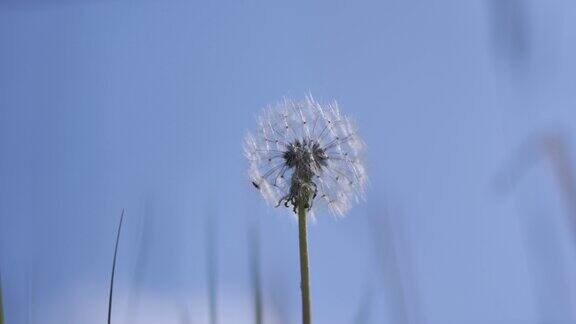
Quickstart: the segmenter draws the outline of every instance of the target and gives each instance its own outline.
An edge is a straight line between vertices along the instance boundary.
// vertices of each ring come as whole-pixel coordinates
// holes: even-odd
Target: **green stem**
[[[298,211],[299,237],[300,268],[301,276],[301,286],[302,308],[302,324],[311,324],[311,300],[310,296],[308,254],[307,241],[306,208],[303,204],[299,204]]]

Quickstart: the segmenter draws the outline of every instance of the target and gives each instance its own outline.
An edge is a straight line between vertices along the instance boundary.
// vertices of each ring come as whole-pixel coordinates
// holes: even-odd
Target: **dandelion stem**
[[[301,203],[298,207],[299,242],[300,265],[301,279],[302,314],[302,324],[311,324],[311,301],[310,295],[308,253],[307,243],[306,206]]]

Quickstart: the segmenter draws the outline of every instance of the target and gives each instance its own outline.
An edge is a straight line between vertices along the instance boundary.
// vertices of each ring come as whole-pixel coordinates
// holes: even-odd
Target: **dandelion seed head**
[[[276,105],[267,107],[259,118],[256,132],[246,135],[244,150],[249,163],[248,172],[253,186],[258,189],[267,202],[276,206],[282,205],[296,209],[297,204],[305,204],[306,208],[311,209],[320,203],[336,215],[345,215],[352,201],[357,201],[364,197],[364,191],[367,180],[363,160],[364,146],[353,123],[346,117],[342,115],[336,103],[322,105],[309,95],[302,102],[285,99]]]

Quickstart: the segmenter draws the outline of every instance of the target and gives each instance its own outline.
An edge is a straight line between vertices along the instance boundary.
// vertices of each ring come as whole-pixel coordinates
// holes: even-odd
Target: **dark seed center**
[[[301,172],[310,173],[310,176],[318,170],[327,165],[327,160],[328,158],[325,151],[316,140],[305,140],[297,140],[287,146],[287,150],[282,154],[286,165],[290,168],[295,168]]]
[[[283,154],[285,165],[288,169],[293,169],[289,193],[280,200],[279,204],[283,202],[287,206],[292,203],[295,213],[297,206],[303,206],[308,209],[312,208],[312,203],[318,192],[317,185],[313,180],[314,176],[318,177],[321,170],[328,165],[327,161],[328,157],[325,150],[321,146],[318,141],[305,139],[301,141],[296,140],[288,145]]]

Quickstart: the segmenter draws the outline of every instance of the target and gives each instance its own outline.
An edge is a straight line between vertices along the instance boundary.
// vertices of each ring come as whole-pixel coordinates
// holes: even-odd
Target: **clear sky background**
[[[284,212],[266,206],[247,180],[241,142],[263,107],[286,96],[298,99],[310,93],[322,102],[337,100],[343,112],[355,119],[368,146],[369,189],[366,203],[355,206],[343,220],[320,214],[309,230],[313,305],[315,323],[424,323],[428,324],[497,323],[573,323],[576,319],[576,235],[569,182],[574,163],[562,160],[573,156],[576,119],[576,3],[570,0],[312,1],[272,2],[268,1],[0,0],[0,264],[6,323],[104,323],[115,232],[121,210],[127,210],[118,259],[113,323],[207,323],[207,229],[212,218],[215,232],[220,323],[253,323],[248,250],[250,229],[260,237],[263,290],[267,323],[296,323],[300,317],[296,221]]]

